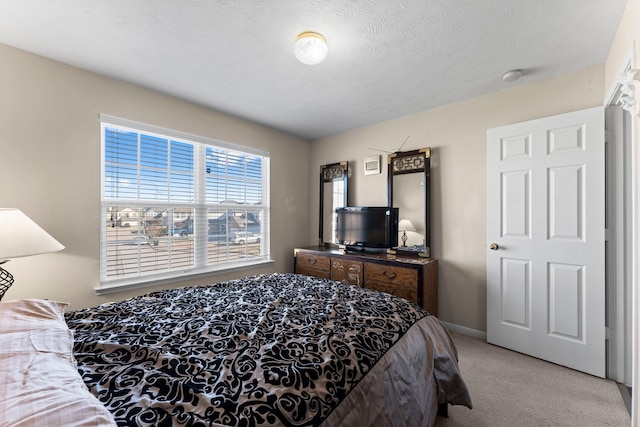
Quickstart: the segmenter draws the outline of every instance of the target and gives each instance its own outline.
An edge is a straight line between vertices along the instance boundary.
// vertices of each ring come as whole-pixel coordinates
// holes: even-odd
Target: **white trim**
[[[632,237],[632,256],[635,261],[632,266],[632,354],[632,411],[631,418],[633,427],[638,426],[638,422],[640,401],[638,397],[638,389],[640,382],[638,359],[640,351],[640,331],[638,327],[639,318],[638,313],[640,305],[640,294],[638,291],[638,182],[638,166],[637,162],[638,150],[638,129],[632,125],[632,167],[632,171],[633,177],[631,193],[632,193],[632,229],[631,233]]]
[[[178,139],[182,139],[193,142],[197,142],[208,145],[214,145],[214,146],[256,155],[270,157],[270,152],[250,147],[235,144],[201,136],[148,124],[108,115],[101,113],[99,116],[101,123],[106,123],[115,126],[127,127],[137,131],[143,131],[149,133],[172,137]]]
[[[631,209],[629,192],[631,187],[631,145],[626,127],[629,126],[629,115],[619,106],[607,106],[605,123],[607,127],[606,151],[607,169],[607,190],[606,199],[608,239],[606,243],[607,283],[607,325],[611,332],[608,338],[607,377],[622,384],[631,385],[632,380],[631,323],[631,268],[633,261],[631,250],[631,235],[628,231],[631,227]]]
[[[446,327],[447,330],[454,332],[473,337],[486,341],[487,336],[486,332],[481,331],[447,322],[443,321],[439,321]]]
[[[631,118],[629,139],[631,146],[631,179],[630,185],[623,197],[629,196],[631,209],[631,230],[624,230],[624,233],[631,236],[631,292],[632,306],[631,323],[630,327],[632,331],[632,381],[631,426],[638,427],[638,422],[640,401],[638,397],[638,388],[640,384],[640,378],[638,370],[638,358],[640,351],[640,340],[638,324],[638,311],[640,304],[640,294],[638,290],[638,199],[638,142],[637,116],[630,114]],[[622,62],[618,77],[609,89],[608,95],[605,99],[604,105],[619,105],[622,94],[621,88],[625,83],[635,85],[636,90],[639,90],[637,80],[633,82],[626,82],[632,72],[637,71],[633,68],[636,63],[635,42],[633,42],[630,51]],[[636,113],[638,109],[636,104]]]
[[[603,105],[606,106],[617,105],[619,101],[620,95],[620,87],[625,75],[633,69],[634,50],[632,46],[622,62],[622,66],[621,66],[616,79],[612,84],[608,91],[608,95],[605,97]]]
[[[269,260],[262,260],[254,262],[246,262],[242,263],[225,265],[224,268],[195,273],[184,273],[176,272],[175,276],[169,277],[165,274],[163,278],[150,278],[146,280],[142,277],[137,277],[130,280],[102,285],[94,288],[96,294],[101,295],[154,286],[181,281],[198,279],[203,277],[212,276],[260,267],[272,264],[276,261],[269,258]]]

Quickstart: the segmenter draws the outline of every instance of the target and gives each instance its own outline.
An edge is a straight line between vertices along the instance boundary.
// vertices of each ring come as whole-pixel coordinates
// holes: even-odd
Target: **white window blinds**
[[[101,122],[103,162],[101,256],[101,284],[105,286],[157,280],[251,265],[269,260],[269,157],[267,153],[102,115]]]

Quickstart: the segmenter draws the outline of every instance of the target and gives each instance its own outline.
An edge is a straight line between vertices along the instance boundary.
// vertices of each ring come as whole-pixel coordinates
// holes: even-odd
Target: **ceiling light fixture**
[[[318,33],[314,32],[303,32],[298,35],[294,44],[294,53],[297,59],[304,64],[309,65],[315,65],[321,63],[326,58],[328,51],[328,45],[325,37]]]
[[[522,71],[518,69],[516,69],[505,72],[502,77],[503,81],[508,83],[511,82],[518,80],[522,75]]]

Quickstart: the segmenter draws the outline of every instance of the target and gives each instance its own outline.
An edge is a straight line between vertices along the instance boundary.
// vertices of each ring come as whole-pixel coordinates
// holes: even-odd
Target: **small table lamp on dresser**
[[[410,220],[406,219],[400,219],[398,227],[398,231],[402,233],[401,237],[402,245],[401,247],[407,247],[406,243],[408,238],[406,231],[415,232],[416,230],[414,226]]]
[[[8,208],[0,208],[0,265],[6,263],[9,259],[59,251],[65,247],[56,240],[18,209]],[[13,283],[13,276],[7,271],[0,266],[0,301],[5,293]]]

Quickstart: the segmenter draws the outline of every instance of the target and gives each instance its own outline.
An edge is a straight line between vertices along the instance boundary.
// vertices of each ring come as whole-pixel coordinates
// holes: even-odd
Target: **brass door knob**
[[[491,250],[495,250],[494,251],[499,249],[499,245],[496,243],[491,243],[489,247]]]

